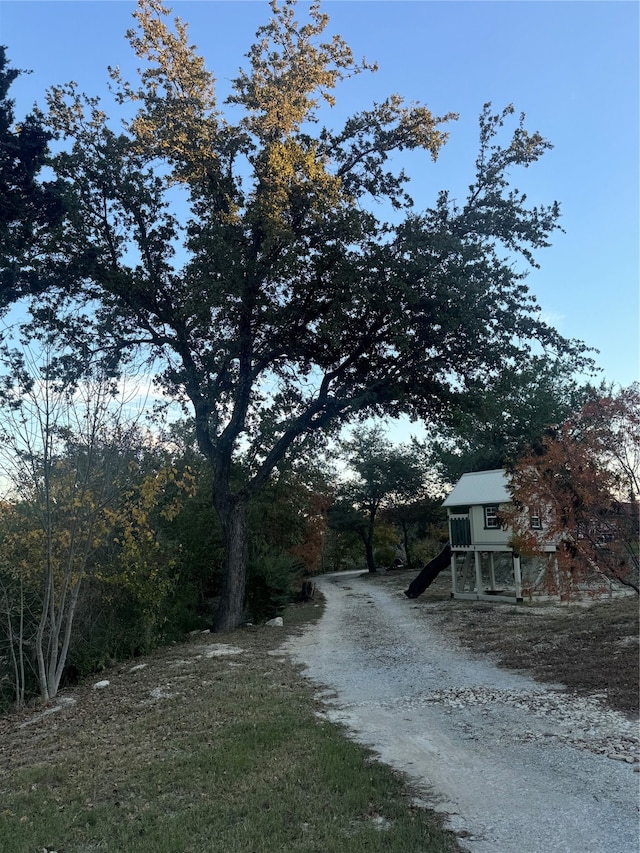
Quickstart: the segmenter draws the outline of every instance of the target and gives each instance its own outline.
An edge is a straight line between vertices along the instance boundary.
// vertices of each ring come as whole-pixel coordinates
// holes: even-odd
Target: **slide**
[[[412,599],[417,597],[423,593],[431,584],[442,570],[450,565],[451,555],[451,548],[448,542],[443,550],[432,560],[425,566],[419,574],[412,582],[404,593],[407,597]]]

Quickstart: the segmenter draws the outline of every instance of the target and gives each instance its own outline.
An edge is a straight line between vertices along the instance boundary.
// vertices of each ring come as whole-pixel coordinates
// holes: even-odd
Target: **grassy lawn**
[[[329,853],[376,851],[407,853],[458,850],[454,836],[442,830],[439,817],[412,804],[412,795],[403,780],[344,737],[339,727],[316,717],[317,701],[297,669],[276,652],[285,635],[282,629],[250,627],[229,635],[200,634],[189,642],[116,667],[100,676],[110,682],[105,689],[93,689],[96,678],[67,692],[76,701],[43,716],[41,707],[0,719],[0,852],[5,853],[85,853],[103,851],[163,853],[250,853],[282,851]],[[293,606],[285,616],[285,633],[293,632],[320,613],[318,605]]]

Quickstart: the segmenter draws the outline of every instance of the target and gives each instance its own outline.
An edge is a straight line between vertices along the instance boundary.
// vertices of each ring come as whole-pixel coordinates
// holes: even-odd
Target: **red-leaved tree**
[[[512,474],[513,509],[503,515],[514,531],[513,544],[524,553],[540,553],[544,544],[554,541],[558,544],[557,571],[549,573],[546,584],[560,591],[570,591],[593,575],[639,590],[639,560],[638,555],[640,471],[640,385],[634,384],[617,392],[602,393],[586,404],[557,428],[550,430],[540,445],[519,461]]]

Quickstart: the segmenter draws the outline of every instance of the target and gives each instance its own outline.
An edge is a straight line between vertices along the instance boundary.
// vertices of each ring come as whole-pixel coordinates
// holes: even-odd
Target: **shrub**
[[[255,549],[249,560],[246,602],[247,617],[256,621],[272,618],[280,614],[287,604],[294,600],[297,587],[304,570],[302,564],[286,553],[275,551],[263,545]]]

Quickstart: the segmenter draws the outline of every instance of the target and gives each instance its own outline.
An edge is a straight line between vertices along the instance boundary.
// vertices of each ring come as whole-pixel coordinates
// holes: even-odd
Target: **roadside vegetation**
[[[393,853],[436,853],[459,850],[453,835],[442,830],[440,817],[414,804],[412,792],[396,774],[375,760],[367,750],[347,740],[340,728],[317,715],[321,706],[312,688],[278,649],[283,640],[321,612],[321,605],[309,603],[291,606],[285,613],[285,629],[251,625],[228,635],[196,634],[188,641],[112,667],[101,675],[109,685],[96,690],[96,679],[86,680],[60,695],[61,705],[33,706],[0,719],[0,852],[7,853],[113,851],[168,853],[203,853],[214,849],[232,853],[284,850],[305,853],[389,851]]]

